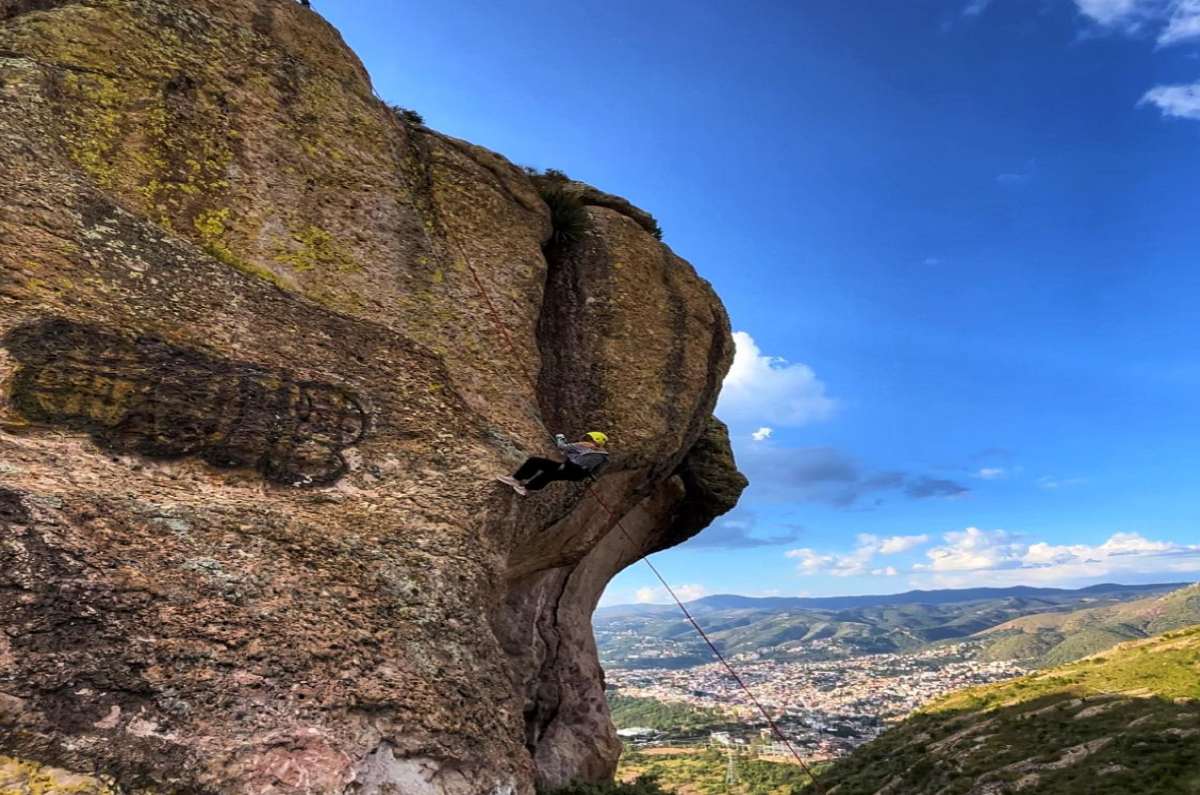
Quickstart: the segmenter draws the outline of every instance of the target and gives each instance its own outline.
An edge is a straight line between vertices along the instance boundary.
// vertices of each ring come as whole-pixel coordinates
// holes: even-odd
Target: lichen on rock
[[[0,781],[18,793],[118,786],[124,792],[532,794],[534,785],[611,776],[619,748],[607,714],[589,617],[608,579],[646,553],[685,540],[734,503],[743,485],[712,407],[733,351],[727,317],[709,285],[655,237],[651,216],[615,196],[575,183],[589,220],[584,235],[551,247],[551,216],[532,177],[499,155],[398,118],[374,94],[364,69],[329,25],[291,0],[0,0]],[[524,502],[492,480],[528,454],[552,454],[551,432],[608,431],[614,460],[595,486],[559,484]]]

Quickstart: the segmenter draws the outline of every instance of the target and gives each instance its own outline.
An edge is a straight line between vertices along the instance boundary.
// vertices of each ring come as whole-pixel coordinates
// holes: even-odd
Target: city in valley
[[[781,661],[741,658],[736,664],[739,673],[797,751],[812,760],[836,758],[879,735],[884,729],[936,697],[969,686],[988,683],[1024,674],[1026,669],[1010,661],[994,662],[976,659],[978,644],[963,642],[907,653],[878,654],[828,661]],[[606,671],[607,688],[621,696],[652,699],[669,704],[684,704],[703,709],[716,709],[729,716],[728,723],[705,730],[656,730],[633,726],[619,730],[626,742],[635,747],[713,744],[752,749],[757,756],[790,757],[788,749],[773,738],[762,716],[723,667],[716,663],[681,669],[649,668],[633,669],[611,668]]]

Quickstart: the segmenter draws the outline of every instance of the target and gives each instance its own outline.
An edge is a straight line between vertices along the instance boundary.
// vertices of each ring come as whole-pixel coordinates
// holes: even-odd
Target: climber
[[[568,459],[564,462],[538,457],[529,457],[512,476],[501,476],[498,480],[512,487],[518,494],[525,496],[528,491],[538,491],[552,481],[580,481],[595,473],[608,459],[608,453],[605,449],[608,439],[604,433],[594,431],[586,434],[576,443],[567,443],[565,435],[559,434],[555,435],[555,443]]]

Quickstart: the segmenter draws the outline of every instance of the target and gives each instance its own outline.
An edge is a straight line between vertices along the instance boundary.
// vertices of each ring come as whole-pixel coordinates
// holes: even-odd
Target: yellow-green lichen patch
[[[104,76],[67,73],[63,81],[65,90],[76,100],[68,104],[67,129],[61,136],[72,159],[102,187],[111,187],[114,179],[113,159],[120,131],[122,97],[117,87],[117,80]]]
[[[0,755],[0,795],[117,795],[117,790],[98,778],[77,774],[27,761]]]
[[[278,247],[274,257],[276,261],[286,265],[299,272],[305,272],[317,269],[345,272],[359,270],[359,266],[348,252],[336,240],[329,232],[311,225],[300,231],[292,234],[290,240]]]
[[[225,241],[229,216],[228,207],[217,210],[204,211],[195,218],[193,225],[206,252],[223,263],[248,275],[268,281],[283,289],[287,289],[287,285],[278,275],[266,268],[237,256],[230,249]]]

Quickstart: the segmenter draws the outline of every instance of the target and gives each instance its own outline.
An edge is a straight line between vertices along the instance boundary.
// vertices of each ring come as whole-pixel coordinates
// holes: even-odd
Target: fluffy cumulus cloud
[[[754,441],[764,441],[772,436],[774,430],[770,427],[764,426],[759,428],[751,434]]]
[[[969,527],[964,530],[945,533],[942,544],[926,551],[928,562],[914,565],[916,586],[959,587],[974,585],[1009,585],[1022,584],[1081,585],[1109,578],[1125,580],[1180,578],[1185,579],[1200,575],[1200,546],[1150,539],[1138,533],[1115,533],[1099,545],[1078,544],[1058,545],[1042,541],[1029,543],[1006,531]]]
[[[877,556],[902,553],[929,541],[928,535],[921,535],[881,537],[871,534],[859,534],[856,538],[856,547],[847,553],[821,553],[809,548],[800,548],[789,550],[785,553],[787,557],[797,560],[797,571],[804,575],[825,574],[835,576],[854,576],[868,574],[879,576],[893,576],[898,573],[894,566],[873,567],[872,563]]]
[[[1140,104],[1148,104],[1156,106],[1164,116],[1178,118],[1200,120],[1200,82],[1192,84],[1158,86],[1148,91],[1143,97]]]
[[[637,590],[634,595],[636,604],[654,604],[671,602],[670,594],[662,586],[657,587],[644,587]],[[707,595],[706,589],[701,584],[685,584],[673,586],[675,593],[682,602],[689,602]]]
[[[716,412],[727,424],[761,428],[767,423],[777,426],[798,426],[830,418],[836,409],[836,402],[826,394],[826,387],[806,364],[788,362],[782,358],[763,354],[749,333],[738,331],[733,334],[735,345],[734,361],[724,381]]]
[[[920,534],[918,535],[901,535],[893,536],[883,539],[879,545],[879,553],[886,555],[903,553],[923,544],[928,543],[930,537],[926,534]]]
[[[946,544],[927,551],[930,564],[917,564],[914,568],[935,571],[972,571],[1011,567],[1018,564],[1023,547],[1004,530],[985,531],[975,527],[969,527],[964,530],[946,533],[944,537]]]

